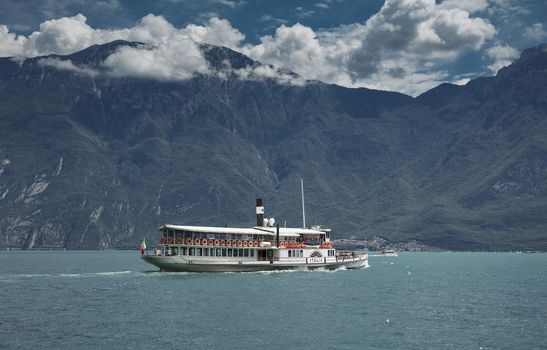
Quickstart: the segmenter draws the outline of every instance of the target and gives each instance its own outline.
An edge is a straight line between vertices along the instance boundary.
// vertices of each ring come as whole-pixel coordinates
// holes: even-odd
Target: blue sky
[[[543,1],[487,0],[391,0],[387,1],[361,0],[288,1],[212,0],[193,1],[185,0],[162,0],[150,1],[104,0],[30,1],[0,0],[0,56],[16,56],[29,57],[51,53],[66,54],[95,43],[101,43],[118,38],[129,40],[137,39],[155,45],[154,51],[125,50],[104,63],[117,75],[157,76],[168,80],[187,79],[194,74],[209,71],[192,42],[203,42],[230,47],[260,61],[297,72],[305,79],[315,79],[350,87],[365,87],[396,91],[417,95],[443,82],[463,83],[475,77],[495,74],[497,70],[517,58],[520,51],[547,41],[547,3]],[[277,75],[275,71],[238,72],[243,78]],[[73,67],[70,62],[48,62],[64,69],[78,69],[83,72],[86,67]],[[182,57],[188,57],[183,63],[174,61]]]

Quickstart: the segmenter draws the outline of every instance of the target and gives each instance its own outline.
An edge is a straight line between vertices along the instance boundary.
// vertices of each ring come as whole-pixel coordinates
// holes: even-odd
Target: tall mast
[[[305,215],[305,211],[304,194],[303,180],[301,177],[301,188],[302,206],[302,217],[303,225],[304,229],[306,226]]]

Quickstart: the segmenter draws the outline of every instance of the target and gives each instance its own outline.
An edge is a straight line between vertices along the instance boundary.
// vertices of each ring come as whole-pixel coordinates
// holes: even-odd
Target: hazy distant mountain
[[[547,249],[547,45],[526,50],[517,62],[501,70],[496,77],[477,79],[462,87],[444,84],[414,99],[403,94],[365,89],[348,89],[315,81],[296,86],[273,79],[244,80],[233,74],[201,75],[183,82],[162,82],[146,79],[113,77],[105,72],[101,62],[122,45],[143,45],[118,41],[95,46],[71,55],[41,57],[18,62],[2,57],[0,64],[0,246],[25,247],[107,248],[133,245],[146,234],[149,240],[157,239],[156,227],[165,222],[173,223],[250,226],[254,223],[254,197],[264,197],[267,214],[292,227],[300,225],[300,177],[305,181],[308,224],[317,223],[331,225],[338,236],[378,234],[394,241],[416,240],[442,248],[480,250],[511,249]],[[221,70],[229,63],[231,69],[257,68],[262,64],[229,49],[203,45],[202,49],[211,67]]]

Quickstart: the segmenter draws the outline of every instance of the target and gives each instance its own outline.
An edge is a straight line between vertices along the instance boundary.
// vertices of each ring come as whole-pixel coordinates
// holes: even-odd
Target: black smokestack
[[[263,220],[264,218],[264,210],[263,201],[261,198],[257,198],[256,201],[256,210],[257,222],[257,226],[263,226],[264,224]]]
[[[276,246],[279,247],[280,241],[280,234],[279,230],[280,226],[279,223],[277,223],[276,228]]]

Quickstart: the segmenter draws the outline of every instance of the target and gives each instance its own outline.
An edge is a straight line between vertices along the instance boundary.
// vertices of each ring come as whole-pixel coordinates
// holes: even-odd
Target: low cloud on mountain
[[[488,66],[488,67],[494,74],[498,72],[498,70],[504,67],[509,65],[513,60],[517,59],[520,55],[518,51],[514,48],[508,45],[504,44],[497,44],[489,48],[486,51],[487,56],[495,61],[494,63]]]
[[[144,17],[134,27],[119,29],[100,29],[89,27],[83,14],[42,22],[39,29],[28,36],[15,35],[5,26],[0,26],[0,56],[14,56],[31,57],[50,54],[68,54],[95,44],[100,44],[119,39],[142,42],[151,45],[146,47],[120,49],[105,61],[105,65],[116,75],[145,77],[166,80],[188,79],[197,73],[207,73],[209,68],[197,44],[204,43],[229,47],[261,62],[296,72],[306,79],[316,79],[349,87],[365,87],[400,91],[416,95],[450,78],[444,66],[466,52],[480,50],[497,33],[494,25],[480,15],[488,6],[486,1],[457,1],[447,0],[439,4],[432,0],[407,1],[387,0],[379,11],[365,22],[318,30],[298,23],[292,26],[280,25],[273,35],[262,36],[256,44],[245,43],[245,36],[226,19],[212,18],[202,25],[190,24],[182,28],[176,28],[163,17],[150,14]]]

